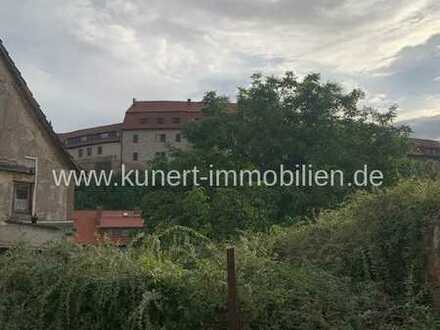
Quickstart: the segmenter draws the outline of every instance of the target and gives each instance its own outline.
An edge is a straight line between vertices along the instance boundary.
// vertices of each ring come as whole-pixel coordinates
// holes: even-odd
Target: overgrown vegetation
[[[358,105],[364,94],[359,89],[345,92],[339,84],[331,82],[322,82],[318,74],[309,74],[302,80],[287,72],[282,78],[254,75],[250,87],[239,89],[236,106],[231,107],[227,99],[209,91],[205,97],[204,119],[188,123],[184,129],[184,135],[194,148],[184,152],[174,151],[171,158],[159,158],[151,166],[156,169],[171,170],[188,170],[195,166],[206,176],[211,164],[214,169],[231,170],[273,170],[280,176],[281,164],[287,170],[295,171],[303,165],[310,166],[315,170],[342,170],[346,181],[351,181],[354,172],[367,166],[371,170],[380,170],[384,174],[384,186],[392,185],[403,175],[410,174],[411,168],[406,157],[408,145],[408,128],[394,126],[395,107],[384,113]],[[129,188],[113,187],[97,189],[92,187],[78,189],[77,206],[81,208],[92,208],[98,206],[106,208],[127,208],[140,207],[150,229],[166,225],[184,225],[195,229],[214,239],[226,239],[236,237],[241,230],[266,231],[274,224],[288,225],[296,222],[298,218],[319,213],[321,209],[336,207],[357,188],[346,185],[324,186],[258,186],[233,187],[220,183],[215,188],[201,182],[201,186],[148,188],[144,187]]]
[[[427,281],[426,232],[433,221],[440,221],[440,192],[438,164],[416,162],[407,158],[408,128],[392,126],[396,108],[384,113],[358,106],[363,93],[357,89],[347,93],[336,83],[322,83],[318,74],[310,74],[301,81],[288,72],[283,78],[254,76],[251,86],[239,90],[238,102],[232,111],[227,99],[210,92],[205,97],[204,119],[185,126],[184,134],[194,148],[184,152],[174,150],[170,158],[158,158],[150,165],[157,169],[185,170],[197,166],[203,175],[213,166],[219,169],[278,170],[281,164],[291,171],[304,164],[325,170],[338,169],[348,178],[365,165],[385,174],[382,188],[338,186],[329,187],[261,186],[232,187],[225,184],[214,187],[205,185],[182,187],[80,187],[76,199],[78,208],[132,209],[140,206],[148,229],[126,252],[109,246],[83,247],[61,244],[36,252],[21,246],[0,257],[0,328],[9,329],[226,329],[226,293],[225,250],[229,243],[236,246],[241,317],[245,329],[440,329],[439,317],[432,309],[432,284]]]
[[[359,192],[339,210],[324,212],[318,217],[287,228],[275,227],[268,233],[244,232],[235,243],[238,257],[237,266],[241,313],[245,328],[254,329],[437,329],[440,324],[431,307],[430,285],[426,282],[424,244],[423,236],[427,225],[438,218],[440,209],[440,186],[437,181],[404,181],[395,187],[370,193]],[[189,228],[174,227],[161,230],[150,236],[138,239],[128,251],[120,251],[110,246],[82,247],[61,244],[52,246],[39,253],[21,246],[0,257],[0,329],[222,329],[226,327],[225,316],[226,289],[224,252],[228,243],[215,242]]]

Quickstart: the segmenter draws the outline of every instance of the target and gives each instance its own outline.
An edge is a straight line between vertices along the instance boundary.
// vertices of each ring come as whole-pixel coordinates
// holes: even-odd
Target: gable
[[[64,149],[61,143],[46,118],[14,63],[0,40],[0,139],[2,142],[0,145],[0,157],[8,156],[8,152],[14,159],[14,144],[19,144],[24,148],[32,148],[32,145],[26,145],[26,141],[35,141],[36,137],[41,137],[47,143],[46,150],[54,152],[64,165],[69,168],[76,168],[70,156]],[[20,130],[20,141],[14,140],[13,130]]]

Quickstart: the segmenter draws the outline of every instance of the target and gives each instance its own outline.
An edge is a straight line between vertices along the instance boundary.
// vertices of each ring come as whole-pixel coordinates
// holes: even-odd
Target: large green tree
[[[316,170],[342,170],[345,178],[352,178],[354,172],[367,166],[371,170],[378,169],[384,174],[384,185],[391,185],[399,176],[399,168],[406,158],[408,128],[394,126],[395,106],[384,112],[360,105],[364,93],[357,89],[347,92],[338,84],[333,82],[322,82],[319,74],[311,74],[299,79],[290,72],[279,78],[254,75],[250,87],[239,89],[236,105],[231,105],[225,97],[217,96],[215,92],[209,92],[205,97],[204,119],[190,123],[185,127],[184,134],[193,147],[190,151],[176,152],[170,160],[160,159],[153,165],[167,169],[187,169],[197,166],[202,172],[207,172],[211,165],[217,169],[257,169],[262,171],[270,169],[278,171],[282,164],[286,169],[296,170],[301,165],[309,165]],[[273,224],[289,223],[302,216],[311,216],[324,207],[334,207],[356,188],[345,185],[330,187],[307,186],[243,187],[168,188],[148,191],[144,199],[144,214],[148,223],[153,226],[163,223],[183,224],[200,229],[215,236],[227,236],[239,229],[264,229]],[[171,203],[162,203],[167,200]]]

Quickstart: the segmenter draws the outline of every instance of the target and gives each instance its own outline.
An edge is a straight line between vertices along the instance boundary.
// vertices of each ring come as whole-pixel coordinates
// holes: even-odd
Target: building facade
[[[74,186],[55,185],[52,171],[71,170],[76,168],[70,156],[64,149],[21,75],[5,48],[0,40],[0,246],[10,246],[22,240],[34,245],[39,245],[50,239],[62,235],[50,224],[65,222],[72,220],[73,210]]]
[[[84,169],[100,169],[107,170],[119,167],[121,163],[121,132],[122,124],[114,124],[75,131],[58,135],[64,146],[74,160]]]
[[[150,161],[156,157],[165,155],[171,150],[176,149],[185,150],[191,147],[182,132],[183,127],[187,122],[199,120],[204,116],[202,110],[204,102],[194,102],[189,99],[185,101],[137,101],[133,98],[133,102],[126,112],[122,123],[75,131],[59,135],[65,147],[79,165],[85,169],[120,169],[123,163],[129,169],[141,169],[147,167]],[[416,159],[433,160],[440,161],[440,142],[436,141],[419,139],[410,139],[410,145],[409,157]],[[235,105],[230,103],[230,110],[234,111]]]
[[[133,98],[133,103],[126,112],[122,124],[117,124],[97,127],[59,134],[60,139],[65,147],[79,166],[85,169],[119,169],[123,163],[129,168],[145,168],[154,157],[166,155],[172,149],[186,150],[190,145],[181,132],[184,124],[190,121],[199,120],[202,116],[203,102],[194,102],[189,99],[185,101],[137,101]]]
[[[411,141],[411,146],[409,156],[415,159],[426,160],[431,160],[440,161],[440,142],[431,140],[424,139],[420,139],[412,138]]]

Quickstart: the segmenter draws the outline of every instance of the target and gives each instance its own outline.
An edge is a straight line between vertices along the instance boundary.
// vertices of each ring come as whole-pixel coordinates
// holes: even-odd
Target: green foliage
[[[39,253],[23,248],[12,251],[0,258],[0,323],[3,329],[221,329],[226,328],[226,287],[224,250],[217,250],[196,236],[193,240],[183,239],[183,247],[176,243],[176,231],[172,236],[173,245],[167,248],[170,232],[160,237],[152,237],[145,247],[123,253],[108,246],[88,249],[65,246],[53,246]],[[345,297],[349,293],[343,281],[322,271],[278,263],[249,247],[243,246],[237,247],[240,301],[244,323],[250,329],[305,329],[341,327],[348,322],[352,314],[351,300]],[[192,232],[177,230],[180,236]]]
[[[414,181],[402,182],[395,187],[371,193],[359,192],[339,210],[324,212],[316,219],[286,228],[274,226],[269,232],[245,232],[234,242],[237,258],[237,278],[241,314],[245,329],[436,329],[440,325],[438,315],[431,310],[431,287],[427,280],[425,230],[434,220],[438,221],[440,198],[440,187],[437,181]],[[225,301],[227,296],[225,251],[228,244],[216,242],[188,227],[166,226],[151,235],[138,238],[126,252],[109,246],[84,247],[62,244],[50,246],[38,253],[22,246],[0,255],[0,329],[225,329],[227,324]],[[196,206],[205,202],[202,189],[190,197]]]
[[[210,189],[203,187],[198,187],[188,191],[172,190],[158,190],[145,194],[143,202],[143,216],[151,230],[166,226],[180,225],[195,228],[200,232],[209,237],[218,240],[236,237],[239,231],[248,230],[262,231],[277,223],[276,218],[278,213],[273,208],[273,199],[279,196],[273,196],[273,191],[264,187],[256,188],[245,187],[241,188],[226,188]]]
[[[93,180],[89,186],[82,185],[76,188],[75,193],[75,209],[95,209],[99,207],[109,210],[131,210],[136,208],[140,208],[142,197],[145,192],[145,187],[127,186],[120,186],[120,178],[117,174],[112,177],[110,185],[106,186],[96,186]]]
[[[423,257],[426,249],[424,237],[426,229],[434,220],[438,221],[440,196],[440,187],[437,181],[406,181],[395,187],[369,194],[361,192],[349,200],[343,208],[334,211],[324,212],[316,223],[300,224],[291,227],[286,235],[279,243],[279,253],[286,259],[299,264],[312,264],[326,269],[341,276],[349,276],[355,282],[373,281],[380,284],[384,291],[404,299],[406,295],[421,297],[426,293],[426,258]]]
[[[191,150],[183,152],[176,151],[170,159],[159,159],[153,164],[155,168],[185,170],[196,166],[206,178],[211,164],[214,169],[231,170],[274,170],[279,174],[280,165],[294,172],[300,165],[311,165],[314,169],[343,171],[345,179],[349,182],[354,172],[367,166],[370,170],[377,169],[382,171],[385,185],[392,185],[402,175],[411,175],[411,167],[406,158],[408,129],[404,127],[394,127],[395,107],[383,114],[369,108],[360,108],[359,101],[364,95],[359,89],[345,93],[340,85],[331,82],[323,83],[318,74],[311,74],[300,80],[288,72],[284,77],[279,78],[254,75],[251,87],[239,89],[237,108],[230,110],[226,98],[217,96],[213,91],[205,96],[204,119],[187,124],[184,130],[185,136],[193,146]],[[262,186],[233,187],[221,183],[216,187],[208,186],[202,182],[203,189],[190,187],[183,189],[167,188],[146,191],[142,204],[145,219],[152,229],[161,224],[178,224],[192,227],[212,237],[222,239],[237,236],[241,230],[267,230],[274,224],[290,224],[299,217],[315,215],[320,209],[336,207],[356,188],[345,185],[332,187]]]

